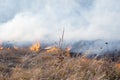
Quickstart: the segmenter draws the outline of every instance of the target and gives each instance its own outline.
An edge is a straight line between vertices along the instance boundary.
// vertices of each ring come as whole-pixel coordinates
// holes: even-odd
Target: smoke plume
[[[79,39],[88,40],[99,39],[116,40],[120,40],[120,35],[119,37],[120,31],[119,29],[120,25],[120,1],[116,0],[0,0],[0,40],[11,40],[22,41],[39,40],[54,41],[58,40],[61,35],[61,33],[64,26],[65,30],[65,34],[64,39],[73,41],[74,40],[81,40]]]

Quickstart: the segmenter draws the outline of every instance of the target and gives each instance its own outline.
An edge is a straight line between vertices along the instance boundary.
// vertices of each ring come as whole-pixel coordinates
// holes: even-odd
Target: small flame
[[[72,47],[71,46],[66,48],[65,56],[70,57],[70,51]]]
[[[46,53],[49,53],[58,52],[60,49],[56,47],[52,47],[46,51],[48,52]]]
[[[62,55],[69,57],[70,57],[70,53],[71,47],[68,47],[64,50],[61,49],[55,46],[51,47],[44,48],[48,50],[45,51],[48,53],[57,55],[58,54],[65,53]]]
[[[0,41],[0,50],[3,50],[2,43],[2,41]]]
[[[67,47],[66,50],[68,53],[70,51],[72,47],[70,46],[71,47]]]
[[[116,63],[115,67],[116,66],[119,70],[120,68],[120,63]]]
[[[0,50],[3,50],[3,47],[0,47]]]
[[[31,46],[30,49],[31,51],[35,51],[38,52],[39,51],[41,46],[39,42],[37,42]]]

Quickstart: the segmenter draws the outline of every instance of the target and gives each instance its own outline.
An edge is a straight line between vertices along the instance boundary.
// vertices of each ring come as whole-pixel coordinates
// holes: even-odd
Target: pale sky
[[[8,40],[25,41],[25,40],[29,41],[38,39],[41,40],[57,40],[61,34],[62,32],[63,26],[65,29],[65,37],[64,35],[65,40],[78,40],[85,39],[83,40],[99,39],[116,40],[120,40],[120,0],[0,0],[0,40]]]

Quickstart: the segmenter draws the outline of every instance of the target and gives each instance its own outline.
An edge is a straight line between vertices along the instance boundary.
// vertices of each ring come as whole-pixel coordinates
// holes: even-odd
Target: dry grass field
[[[120,80],[120,67],[119,60],[115,62],[109,59],[104,58],[98,59],[89,59],[83,56],[73,57],[71,57],[69,50],[70,49],[63,50],[56,47],[55,47],[48,49],[40,49],[40,45],[38,44],[36,44],[37,47],[34,45],[29,48],[16,48],[18,47],[10,48],[1,48],[0,53],[0,80]]]

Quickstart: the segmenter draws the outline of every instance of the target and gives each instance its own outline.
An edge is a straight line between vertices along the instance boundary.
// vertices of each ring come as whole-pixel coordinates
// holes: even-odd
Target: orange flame
[[[119,70],[120,68],[120,63],[116,63],[115,65]]]
[[[65,56],[70,57],[70,51],[72,47],[71,46],[66,48]]]
[[[0,41],[0,50],[3,50],[2,43],[2,41]]]
[[[0,46],[0,50],[3,50],[3,47]]]
[[[31,51],[35,51],[38,52],[39,51],[41,46],[39,42],[37,42],[31,46],[30,49]]]
[[[70,57],[70,53],[71,47],[68,47],[64,50],[59,48],[59,47],[54,46],[52,47],[48,47],[44,49],[47,49],[46,52],[51,54],[55,55],[59,54],[64,53],[63,55],[69,57]]]
[[[46,51],[48,52],[46,53],[49,53],[58,52],[60,49],[56,47],[52,47]]]

